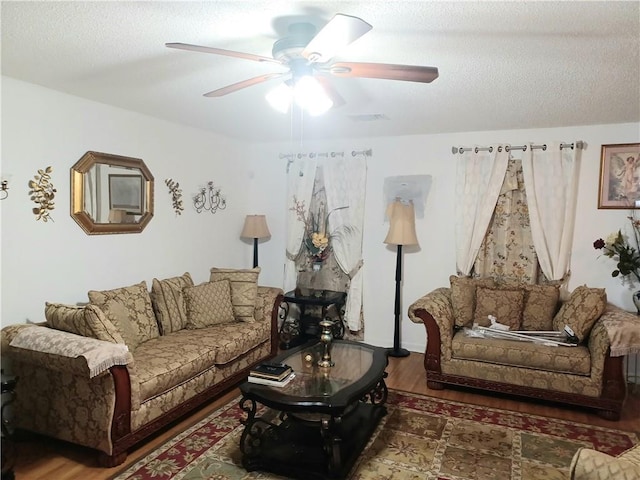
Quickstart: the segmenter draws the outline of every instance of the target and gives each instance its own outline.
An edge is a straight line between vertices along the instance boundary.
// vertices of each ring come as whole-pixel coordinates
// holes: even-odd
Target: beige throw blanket
[[[603,322],[608,334],[610,342],[611,356],[622,356],[640,353],[640,317],[611,304],[608,304],[605,313],[606,316]]]
[[[107,342],[41,326],[33,326],[21,330],[10,343],[11,347],[47,353],[69,358],[77,358],[82,357],[86,362],[90,378],[94,377],[116,365],[126,365],[128,361],[128,350],[127,345]]]

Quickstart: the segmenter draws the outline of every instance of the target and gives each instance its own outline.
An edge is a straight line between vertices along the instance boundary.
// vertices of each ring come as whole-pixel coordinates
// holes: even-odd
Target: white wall
[[[273,284],[281,284],[284,255],[285,171],[287,161],[279,158],[279,153],[342,150],[348,153],[372,147],[373,155],[368,160],[364,245],[365,277],[364,293],[365,341],[382,346],[392,346],[393,338],[396,248],[382,243],[388,229],[384,221],[383,182],[387,176],[427,174],[433,177],[424,219],[418,219],[416,227],[421,248],[405,247],[402,292],[402,345],[412,351],[423,351],[426,343],[424,326],[411,323],[406,314],[407,308],[413,301],[434,288],[448,285],[448,277],[455,272],[454,231],[454,193],[455,157],[451,152],[451,146],[485,145],[498,142],[519,145],[528,142],[538,143],[583,140],[588,146],[582,153],[576,227],[574,236],[570,290],[581,284],[606,288],[609,300],[619,306],[635,312],[630,296],[633,288],[624,286],[610,275],[614,267],[612,260],[600,256],[592,245],[594,240],[626,226],[628,210],[597,210],[601,144],[638,142],[640,138],[640,124],[630,124],[571,127],[567,128],[477,132],[386,138],[355,139],[350,141],[304,142],[293,147],[289,144],[267,144],[254,146],[252,168],[250,208],[267,215],[273,238],[260,245],[260,263],[263,269],[262,278],[268,277]]]
[[[238,239],[246,210],[247,162],[238,143],[206,132],[162,121],[139,114],[74,97],[9,78],[2,77],[2,157],[1,174],[12,174],[8,198],[0,202],[1,234],[1,325],[44,320],[44,301],[71,303],[87,301],[87,290],[115,288],[146,280],[150,288],[152,277],[162,278],[190,271],[197,283],[207,279],[211,266],[251,267],[252,247]],[[87,236],[70,216],[70,167],[88,150],[142,158],[155,177],[155,216],[141,234]],[[52,222],[36,221],[31,209],[36,205],[28,197],[28,182],[39,168],[53,166],[52,180],[57,190]],[[228,208],[213,215],[207,211],[197,215],[190,202],[190,196],[211,179],[227,197]],[[164,180],[171,177],[182,186],[185,211],[176,218]]]
[[[455,159],[450,146],[485,144],[584,140],[587,144],[582,159],[570,289],[582,284],[606,288],[610,302],[633,311],[630,289],[611,277],[612,261],[598,256],[591,243],[626,224],[627,210],[597,210],[597,200],[601,144],[639,142],[640,124],[630,124],[482,132],[317,142],[309,143],[243,145],[208,133],[77,98],[4,77],[2,84],[2,174],[13,174],[9,199],[0,202],[1,237],[2,325],[43,320],[44,301],[73,303],[86,300],[86,290],[116,287],[190,271],[196,282],[207,280],[210,266],[248,267],[252,260],[252,243],[238,239],[245,214],[265,214],[273,237],[259,244],[260,284],[281,286],[283,276],[286,196],[285,161],[278,154],[294,151],[364,150],[372,147],[374,155],[368,159],[366,214],[364,237],[365,285],[364,295],[365,341],[382,346],[392,345],[396,249],[382,244],[389,226],[383,222],[383,182],[387,176],[429,174],[434,178],[423,219],[416,220],[420,248],[404,248],[402,346],[413,351],[424,351],[426,338],[423,326],[411,323],[406,316],[408,305],[426,292],[448,284],[448,277],[455,272],[453,233]],[[69,169],[88,149],[142,158],[156,178],[155,215],[143,233],[132,235],[87,236],[69,215]],[[26,184],[41,167],[53,165],[53,180],[58,191],[52,223],[35,222]],[[189,196],[210,179],[226,193],[228,208],[216,214],[196,214],[189,202]],[[179,218],[174,215],[164,179],[171,177],[183,186],[186,211]]]

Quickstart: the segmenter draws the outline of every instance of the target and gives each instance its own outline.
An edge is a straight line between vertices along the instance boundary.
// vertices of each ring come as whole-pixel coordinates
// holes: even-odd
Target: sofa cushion
[[[68,305],[56,303],[51,303],[47,302],[45,305],[45,318],[47,322],[52,328],[83,336],[116,343],[124,344],[125,342],[118,330],[99,308],[90,304],[83,306]]]
[[[114,299],[110,299],[101,307],[104,314],[116,328],[127,346],[130,352],[134,351],[140,342],[138,340],[140,336],[138,330],[137,324],[131,321],[127,307],[120,302]]]
[[[186,328],[187,318],[186,307],[183,292],[183,288],[194,285],[192,278],[187,271],[182,276],[178,276],[160,280],[156,278],[152,279],[151,299],[161,331],[163,335]]]
[[[255,320],[254,314],[255,312],[258,282],[258,278],[260,271],[260,267],[256,267],[252,269],[226,269],[213,267],[210,271],[210,281],[229,280],[231,287],[231,295],[234,315],[237,321],[254,322]]]
[[[495,282],[493,278],[482,278],[460,277],[450,275],[451,295],[451,301],[454,314],[455,325],[461,327],[470,327],[473,322],[475,309],[476,295],[476,287],[480,286],[485,287],[491,287],[495,286]]]
[[[163,393],[215,366],[223,366],[247,353],[270,338],[270,325],[266,322],[257,322],[253,324],[241,322],[233,322],[195,330],[186,329],[163,336],[140,345],[134,355],[140,385],[141,399],[145,401]]]
[[[524,301],[524,308],[522,316],[522,329],[532,331],[549,331],[553,329],[553,319],[558,307],[559,295],[559,285],[523,285],[525,294]]]
[[[102,308],[109,300],[115,300],[125,305],[129,313],[129,317],[132,323],[136,324],[139,337],[137,342],[141,343],[159,336],[159,330],[153,310],[149,293],[146,282],[142,281],[140,283],[125,287],[109,290],[100,291],[90,290],[88,294],[90,302]]]
[[[455,334],[452,341],[452,358],[512,366],[555,372],[566,373],[587,376],[591,374],[591,356],[587,346],[566,347],[546,346],[537,343],[489,338],[478,338],[467,336],[463,330]],[[522,375],[526,376],[528,371],[524,370]]]
[[[220,280],[222,281],[208,282],[195,286],[183,288],[187,315],[187,322],[186,327],[189,329],[199,329],[223,323],[229,323],[235,321],[232,308],[230,284],[228,280]]]
[[[474,322],[481,326],[487,327],[491,325],[488,315],[493,315],[496,319],[498,323],[509,326],[509,330],[519,330],[521,322],[524,302],[524,289],[518,289],[490,288],[482,287],[477,287],[476,292],[476,305],[474,315]]]
[[[606,308],[607,300],[605,289],[601,288],[590,288],[585,285],[576,288],[571,294],[568,300],[563,303],[560,309],[554,318],[553,323],[554,329],[560,331],[567,325],[572,329],[580,342],[584,341],[588,336],[593,326],[597,320],[602,314]]]
[[[203,337],[201,333],[204,330],[184,330],[155,338],[140,345],[133,354],[140,391],[140,401],[144,402],[173,388],[214,367],[214,361],[216,353],[215,342]],[[198,334],[193,336],[184,336],[182,332]]]

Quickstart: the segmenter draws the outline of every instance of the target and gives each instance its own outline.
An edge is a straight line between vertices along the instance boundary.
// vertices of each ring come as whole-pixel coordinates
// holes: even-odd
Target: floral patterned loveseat
[[[491,278],[470,278],[451,276],[449,287],[438,288],[419,299],[409,307],[409,317],[414,322],[426,325],[427,343],[424,363],[428,388],[441,389],[446,385],[456,385],[593,408],[604,418],[615,420],[619,418],[626,391],[623,369],[623,356],[610,356],[610,343],[606,322],[631,315],[619,308],[607,303],[605,290],[581,286],[575,289],[566,301],[560,302],[558,286],[548,285],[499,284]],[[488,315],[494,315],[499,323],[508,324],[511,330],[550,331],[562,331],[567,324],[571,327],[580,341],[577,346],[552,346],[539,343],[491,338],[478,338],[469,332],[474,323],[489,327]]]
[[[237,270],[211,268],[210,281],[195,286],[189,273],[164,280],[154,279],[150,293],[145,282],[108,291],[88,291],[90,303],[83,306],[74,306],[46,303],[44,323],[12,325],[2,329],[2,353],[12,373],[18,377],[13,423],[18,428],[57,438],[98,450],[101,466],[113,466],[124,462],[129,448],[164,426],[242,381],[252,366],[275,355],[277,351],[277,320],[282,291],[277,288],[257,286],[259,269]]]

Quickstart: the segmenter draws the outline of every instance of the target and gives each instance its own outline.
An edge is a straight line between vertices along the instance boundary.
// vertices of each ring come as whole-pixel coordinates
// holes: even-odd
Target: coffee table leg
[[[335,474],[341,470],[342,466],[341,445],[342,441],[341,437],[337,434],[337,430],[336,426],[341,422],[341,417],[333,417],[321,420],[321,432],[324,443],[324,449],[329,461],[329,474]]]
[[[375,405],[385,405],[388,395],[388,389],[384,380],[388,374],[385,371],[383,376],[373,389],[362,397],[361,401]]]

